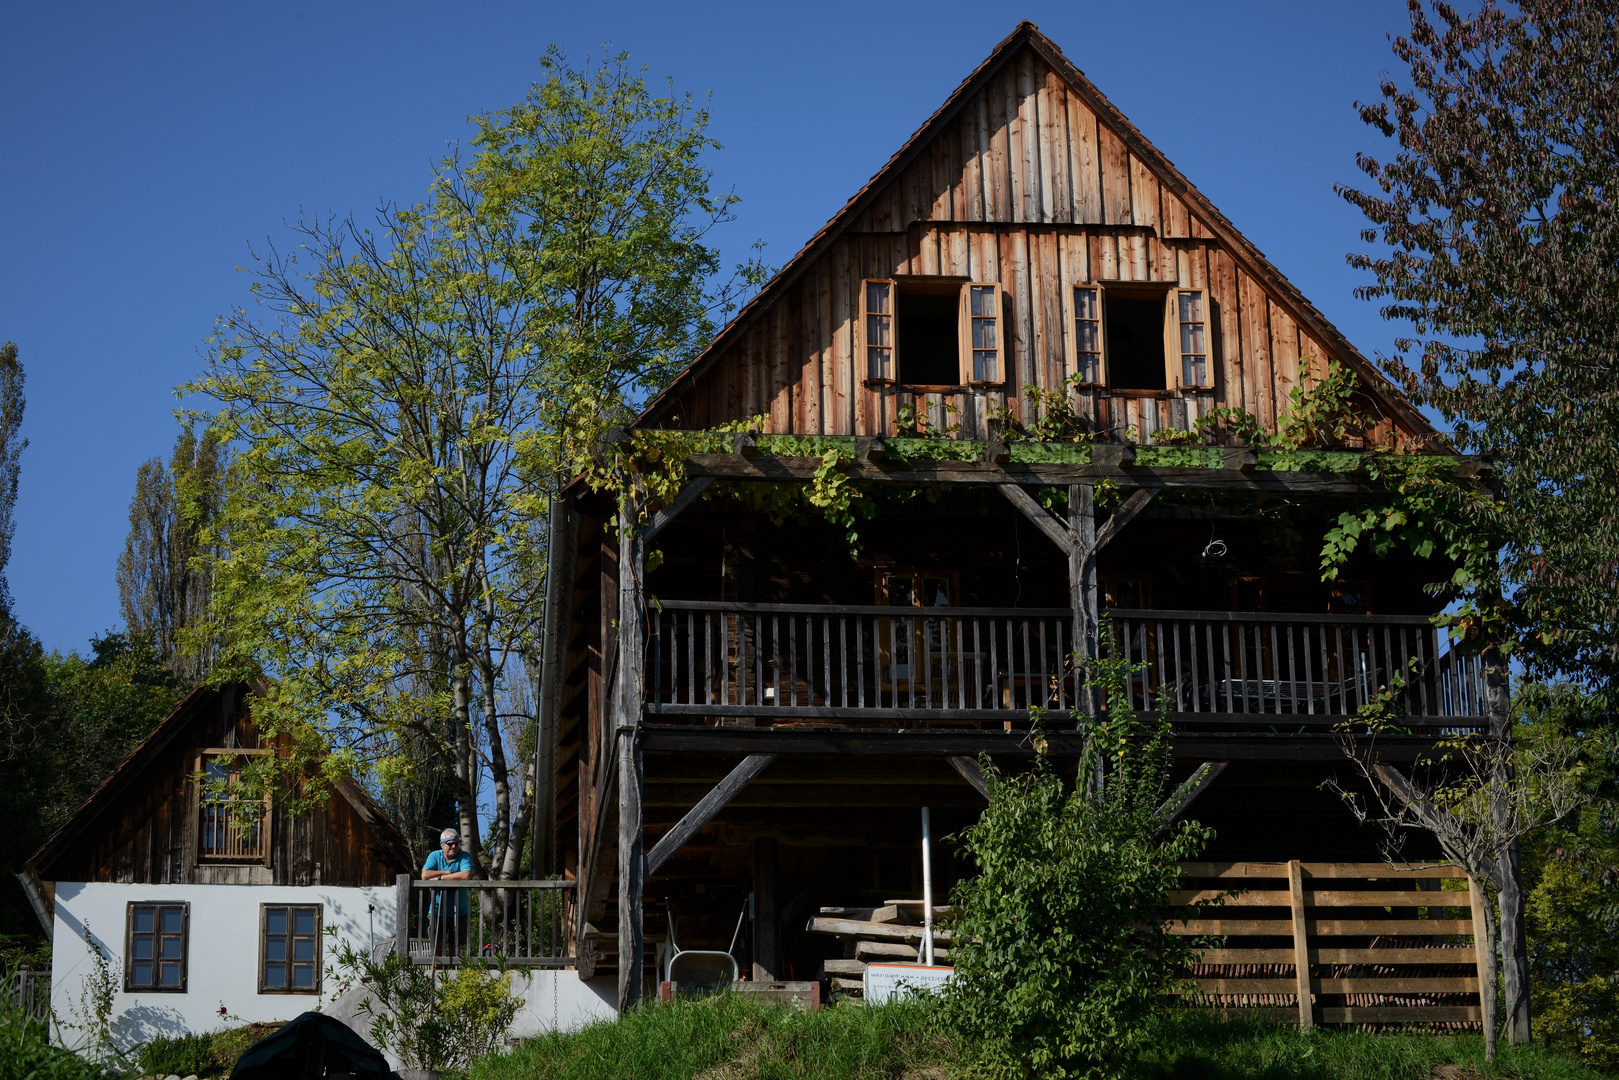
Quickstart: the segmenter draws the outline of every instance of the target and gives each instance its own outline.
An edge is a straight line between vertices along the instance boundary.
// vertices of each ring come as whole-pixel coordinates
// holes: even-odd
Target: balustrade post
[[[410,934],[410,915],[412,880],[412,874],[404,873],[396,876],[396,896],[395,900],[396,916],[395,953],[407,963],[411,963],[409,950]]]
[[[621,1013],[638,1005],[642,995],[642,963],[644,946],[643,905],[645,862],[642,816],[643,761],[641,732],[645,646],[643,597],[644,547],[638,524],[638,505],[628,481],[620,504],[619,539],[620,546],[618,610],[619,628],[618,682],[616,689],[614,715],[615,738],[619,740],[618,951],[618,1007]]]

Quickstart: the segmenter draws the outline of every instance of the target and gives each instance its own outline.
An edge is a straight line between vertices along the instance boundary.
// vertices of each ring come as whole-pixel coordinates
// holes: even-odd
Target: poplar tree
[[[223,317],[206,373],[188,388],[222,403],[213,428],[232,452],[232,482],[215,535],[228,541],[215,568],[215,617],[227,636],[226,668],[272,676],[277,694],[256,706],[255,721],[293,738],[290,770],[324,759],[327,769],[369,772],[386,789],[406,791],[438,766],[453,783],[462,840],[482,872],[509,878],[518,870],[533,809],[533,714],[520,684],[539,644],[548,503],[608,423],[622,420],[707,340],[730,293],[710,287],[721,266],[706,231],[729,217],[733,198],[709,192],[707,114],[690,96],[655,95],[621,55],[581,71],[554,49],[541,61],[546,76],[514,107],[479,117],[472,160],[444,160],[423,204],[381,209],[369,227],[353,219],[302,220],[288,254],[272,247],[256,258],[255,304]]]
[[[217,638],[206,630],[213,551],[204,538],[216,521],[223,497],[224,471],[216,437],[206,430],[199,440],[190,424],[177,437],[168,467],[157,457],[138,466],[135,492],[129,507],[130,528],[116,571],[122,617],[130,635],[145,639],[182,685],[197,685],[211,669],[217,647]]]
[[[0,610],[9,619],[11,597],[5,574],[10,559],[14,527],[14,511],[18,488],[21,453],[28,441],[21,435],[21,425],[25,408],[24,372],[19,360],[17,345],[11,341],[0,345]]]

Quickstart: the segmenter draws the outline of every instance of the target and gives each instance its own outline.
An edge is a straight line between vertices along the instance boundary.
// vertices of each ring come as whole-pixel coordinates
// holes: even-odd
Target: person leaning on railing
[[[464,951],[468,939],[469,909],[468,889],[434,890],[430,913],[435,956],[441,953],[441,945],[453,936],[455,954]],[[459,835],[455,829],[447,828],[441,833],[439,849],[430,854],[424,864],[421,874],[423,880],[471,880],[473,867],[471,855],[460,848]],[[446,903],[441,911],[441,902],[447,893],[455,893],[454,907]]]

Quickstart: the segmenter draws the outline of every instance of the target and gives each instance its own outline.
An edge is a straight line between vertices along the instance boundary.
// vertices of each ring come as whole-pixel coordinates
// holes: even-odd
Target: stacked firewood
[[[859,999],[863,996],[865,970],[869,963],[891,964],[920,963],[925,929],[923,925],[923,905],[921,900],[890,900],[878,907],[821,907],[819,916],[810,920],[808,930],[837,938],[843,945],[844,958],[825,960],[821,977],[829,981],[832,992]],[[939,924],[947,921],[953,909],[949,906],[935,906],[933,910],[934,961],[939,964],[949,964],[951,934]]]

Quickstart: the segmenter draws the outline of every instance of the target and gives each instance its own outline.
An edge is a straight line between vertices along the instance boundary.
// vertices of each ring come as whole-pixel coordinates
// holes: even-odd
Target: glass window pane
[[[312,961],[314,957],[314,938],[295,938],[293,944],[293,960],[298,961]]]
[[[161,958],[165,960],[177,960],[182,958],[182,940],[177,936],[164,936],[161,940]]]
[[[1185,385],[1200,386],[1207,385],[1205,358],[1200,356],[1188,356],[1183,358],[1183,381]]]
[[[286,959],[286,938],[270,938],[266,940],[265,946],[266,950],[265,954],[267,960],[281,961]]]
[[[1093,320],[1097,318],[1097,297],[1095,289],[1081,288],[1075,290],[1075,301],[1076,319]]]
[[[302,935],[310,935],[315,933],[315,911],[311,909],[300,909],[295,912],[295,933]]]
[[[1078,352],[1099,352],[1099,343],[1098,324],[1094,322],[1081,322],[1076,324],[1076,344]]]
[[[178,988],[180,984],[180,966],[177,962],[165,961],[160,963],[160,974],[159,985],[166,988]]]
[[[137,933],[150,933],[154,927],[154,909],[137,906],[134,910],[134,928]]]
[[[868,312],[886,314],[888,310],[889,296],[889,285],[885,282],[868,282],[866,304]]]
[[[1183,353],[1194,354],[1201,354],[1205,352],[1203,327],[1202,323],[1182,323],[1181,328],[1181,348]]]
[[[994,304],[995,288],[986,286],[973,286],[971,290],[970,313],[974,316],[995,316]]]
[[[153,979],[153,964],[149,961],[138,961],[133,964],[131,980],[132,985],[143,987],[152,985]]]
[[[286,934],[287,911],[283,908],[271,908],[266,911],[266,925],[267,933],[274,935]]]
[[[1078,361],[1077,369],[1081,382],[1088,383],[1099,382],[1097,360],[1094,355],[1081,354]]]
[[[162,913],[162,929],[164,933],[180,933],[182,926],[182,911],[178,908],[163,908]]]
[[[996,343],[995,324],[993,319],[972,319],[972,347],[976,349],[993,349]]]
[[[889,332],[890,328],[890,320],[887,316],[869,315],[867,319],[867,346],[884,347],[890,344]]]
[[[993,351],[974,351],[974,380],[979,381],[994,381],[997,377],[997,354]]]
[[[1179,296],[1180,304],[1180,321],[1186,321],[1199,322],[1203,321],[1202,308],[1202,294],[1198,292],[1181,292]]]
[[[139,960],[150,960],[153,956],[153,940],[151,936],[139,935],[133,938],[132,944],[134,957]]]
[[[265,967],[264,984],[266,988],[280,989],[286,987],[285,974],[285,968],[283,964],[277,963],[266,963]]]
[[[314,985],[314,969],[312,965],[295,965],[293,969],[294,981],[294,987],[300,989],[312,989]]]

